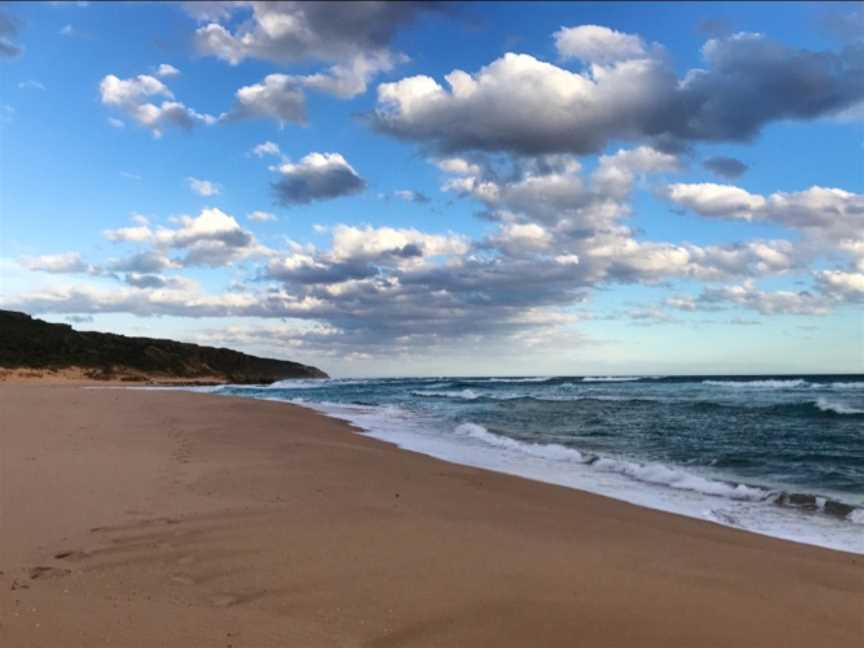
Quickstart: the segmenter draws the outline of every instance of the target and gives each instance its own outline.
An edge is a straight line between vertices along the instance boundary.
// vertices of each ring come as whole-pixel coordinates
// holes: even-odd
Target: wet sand
[[[388,646],[795,647],[864,646],[864,557],[767,538],[563,488],[438,461],[361,436],[345,424],[292,405],[179,392],[139,391],[5,382],[0,389],[0,643],[10,647],[249,647]]]

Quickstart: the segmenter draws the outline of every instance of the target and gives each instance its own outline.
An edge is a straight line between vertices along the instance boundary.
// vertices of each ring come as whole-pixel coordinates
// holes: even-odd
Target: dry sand
[[[360,436],[344,424],[295,406],[188,393],[6,384],[0,386],[0,647],[229,647],[237,648],[345,646],[586,647],[861,647],[864,643],[864,558],[767,538],[566,489],[442,462]]]

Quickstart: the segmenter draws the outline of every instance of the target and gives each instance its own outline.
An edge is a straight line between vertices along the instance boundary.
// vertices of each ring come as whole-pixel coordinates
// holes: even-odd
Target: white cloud
[[[18,88],[23,89],[28,89],[39,90],[43,91],[47,89],[41,82],[34,80],[26,80],[18,83]]]
[[[169,125],[189,129],[199,124],[210,125],[216,122],[216,118],[210,115],[199,113],[179,102],[173,100],[174,94],[158,79],[149,75],[140,75],[127,79],[121,79],[110,73],[100,81],[100,91],[102,103],[125,112],[140,125],[150,129],[154,136],[158,138],[162,136],[165,127]],[[155,95],[167,98],[158,106],[147,100]]]
[[[134,105],[151,96],[158,95],[173,98],[173,94],[161,81],[150,75],[140,75],[127,79],[121,79],[110,73],[100,81],[100,90],[102,101],[105,105],[119,106]]]
[[[665,193],[669,200],[704,216],[776,223],[800,231],[806,244],[812,248],[814,253],[829,246],[864,260],[864,194],[856,194],[842,189],[814,186],[800,192],[776,192],[767,196],[752,194],[736,186],[701,183],[697,184],[670,184]]]
[[[428,144],[448,154],[458,151],[484,151],[531,155],[566,152],[580,154],[601,152],[611,140],[656,140],[680,147],[691,141],[749,141],[769,122],[788,119],[808,120],[835,114],[864,100],[864,86],[857,82],[861,70],[854,47],[837,52],[798,50],[750,33],[710,40],[703,49],[704,67],[689,69],[681,79],[661,48],[655,47],[646,53],[638,37],[595,26],[559,30],[557,38],[562,53],[585,57],[591,63],[576,73],[526,54],[509,53],[472,73],[456,69],[445,76],[446,88],[429,76],[419,75],[379,85],[374,124],[379,130],[395,136]]]
[[[131,217],[136,226],[104,230],[103,235],[110,241],[149,244],[150,249],[127,260],[121,266],[113,265],[111,269],[152,274],[166,267],[202,266],[219,267],[252,257],[270,255],[271,251],[258,243],[252,234],[241,227],[234,217],[217,208],[204,208],[197,217],[181,216],[176,219],[177,227],[151,227],[147,218],[136,214]],[[184,256],[173,259],[168,259],[167,252],[171,249],[184,251]]]
[[[220,189],[218,185],[208,180],[199,179],[194,177],[188,177],[186,180],[191,190],[200,196],[207,197],[218,195],[220,193]]]
[[[579,259],[578,255],[570,254],[564,255],[558,255],[554,257],[555,262],[564,265],[575,265],[579,263]]]
[[[107,229],[102,232],[105,238],[113,242],[144,242],[150,240],[153,234],[151,229],[145,224],[132,227],[127,227],[112,229]]]
[[[482,172],[479,165],[472,163],[465,159],[457,157],[442,158],[434,161],[437,167],[445,172],[460,175],[464,175],[479,176]]]
[[[827,315],[830,311],[830,303],[823,297],[807,291],[777,291],[771,292],[758,289],[750,279],[741,284],[733,286],[718,288],[709,288],[703,291],[696,300],[698,304],[721,305],[730,303],[756,311],[764,315],[785,314],[812,315]]]
[[[259,83],[241,87],[235,94],[235,105],[231,111],[222,116],[222,119],[271,118],[283,125],[287,123],[306,124],[306,106],[305,97],[293,77],[283,74],[269,74]]]
[[[327,3],[305,2],[266,3],[260,2],[200,6],[189,2],[187,10],[205,23],[195,31],[195,44],[200,53],[217,57],[235,66],[247,58],[263,59],[284,65],[298,63],[326,64],[324,69],[303,75],[270,74],[258,83],[237,90],[235,105],[224,117],[228,119],[259,117],[273,118],[283,124],[306,124],[305,88],[348,99],[364,92],[374,77],[409,59],[390,49],[389,44],[398,29],[407,24],[420,12],[436,10],[432,3],[403,1],[397,3],[375,2],[341,3],[337,12]],[[228,24],[234,15],[249,8],[252,14],[232,27]]]
[[[637,175],[653,174],[674,171],[679,168],[679,161],[677,156],[659,151],[646,146],[642,146],[627,150],[620,150],[613,155],[600,155],[598,166],[593,175],[594,189],[607,195],[621,198],[625,197],[632,191],[634,182]]]
[[[590,75],[574,73],[524,54],[509,53],[472,75],[458,69],[445,76],[449,92],[428,76],[415,76],[393,83],[382,83],[378,89],[377,125],[384,131],[407,138],[439,140],[443,148],[517,151],[523,153],[563,152],[588,153],[601,148],[614,130],[627,135],[625,123],[636,123],[645,106],[659,101],[658,93],[665,93],[662,65],[652,60],[627,61],[608,68],[595,67]]]
[[[849,272],[838,270],[828,270],[824,271],[816,271],[815,276],[823,291],[848,301],[859,302],[864,301],[864,272]]]
[[[116,129],[121,129],[125,127],[125,122],[119,119],[113,117],[109,117],[108,120],[109,125]]]
[[[281,177],[274,185],[277,196],[284,205],[302,204],[354,194],[366,188],[365,182],[343,156],[337,153],[310,153],[297,163],[286,162],[279,167]]]
[[[535,223],[508,223],[499,225],[498,231],[489,238],[490,242],[497,249],[510,256],[529,255],[549,248],[553,241],[552,235],[543,227]]]
[[[176,248],[185,250],[185,256],[178,261],[183,265],[219,267],[253,256],[265,256],[271,253],[268,249],[258,244],[253,235],[241,227],[234,217],[216,208],[204,208],[197,217],[180,216],[178,228],[159,228],[153,233],[152,242],[158,248]]]
[[[719,216],[750,221],[754,218],[754,214],[765,207],[766,201],[764,197],[752,194],[735,186],[710,183],[687,184],[677,183],[668,186],[667,194],[669,199],[675,203],[706,216]]]
[[[407,202],[420,203],[429,203],[429,198],[421,192],[414,190],[397,190],[392,193],[394,197]]]
[[[275,143],[271,141],[266,141],[255,146],[252,150],[252,154],[259,158],[270,155],[279,157],[281,153],[280,147]]]
[[[353,59],[343,64],[338,64],[329,68],[326,73],[318,73],[304,76],[294,77],[296,82],[304,87],[328,93],[343,99],[348,99],[365,92],[371,79],[383,72],[387,72],[393,69],[397,63],[404,61],[408,58],[395,56],[388,52],[378,52],[373,54],[356,55]]]
[[[280,63],[290,63],[308,60],[341,61],[357,55],[386,51],[386,46],[398,27],[412,19],[421,7],[421,3],[364,3],[341,6],[339,12],[333,12],[331,6],[318,3],[253,3],[253,15],[235,33],[213,21],[196,31],[196,44],[203,53],[213,55],[235,64],[248,57],[260,58]],[[224,15],[214,20],[228,18]]]
[[[163,78],[175,77],[180,75],[180,70],[172,65],[163,63],[159,65],[156,71],[156,75]]]
[[[248,214],[247,217],[250,221],[259,222],[276,221],[277,217],[272,213],[260,210],[256,210]]]
[[[616,31],[603,26],[593,25],[583,25],[578,27],[568,28],[562,28],[554,34],[555,46],[560,56],[565,59],[572,58],[577,58],[587,62],[609,63],[624,60],[643,57],[646,53],[644,44],[638,36]]]
[[[47,255],[31,257],[23,257],[19,261],[22,266],[30,270],[52,273],[73,273],[86,272],[91,268],[83,260],[78,252],[69,252],[55,255]]]
[[[376,259],[380,257],[394,255],[403,259],[466,254],[470,246],[463,236],[453,234],[443,235],[426,234],[415,229],[401,229],[386,227],[374,228],[369,226],[359,227],[344,225],[337,225],[332,230],[332,245],[331,252],[332,258],[338,261],[362,259]],[[413,255],[405,255],[413,247],[421,254]]]

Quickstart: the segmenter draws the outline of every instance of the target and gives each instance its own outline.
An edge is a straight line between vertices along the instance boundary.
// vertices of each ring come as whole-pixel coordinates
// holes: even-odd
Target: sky
[[[0,2],[0,306],[79,328],[189,341],[314,364],[335,376],[864,372],[864,10],[855,3],[507,3]]]

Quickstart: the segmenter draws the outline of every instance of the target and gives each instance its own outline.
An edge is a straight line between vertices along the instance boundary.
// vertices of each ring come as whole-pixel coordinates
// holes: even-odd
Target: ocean
[[[265,386],[227,386],[203,389],[219,394],[283,401],[304,405],[355,424],[370,436],[441,459],[553,483],[780,538],[864,554],[864,375],[776,376],[625,376],[419,378],[288,380]]]

